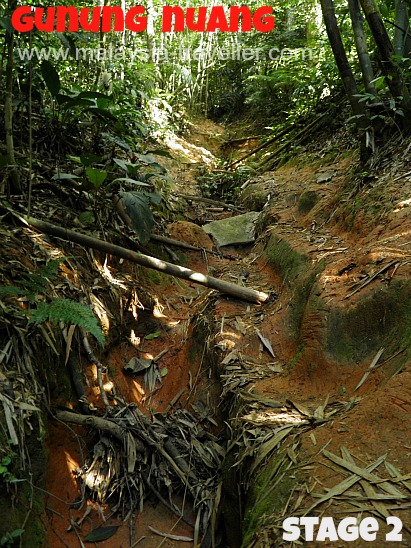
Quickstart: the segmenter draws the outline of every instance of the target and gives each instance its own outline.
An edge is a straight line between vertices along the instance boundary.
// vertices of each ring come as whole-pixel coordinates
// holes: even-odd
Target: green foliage
[[[13,295],[26,296],[31,303],[35,303],[37,294],[46,294],[50,281],[56,277],[60,266],[64,259],[49,260],[45,265],[40,266],[35,272],[29,272],[25,274],[24,278],[15,280],[18,286],[0,286],[0,295]]]
[[[33,309],[28,312],[29,316],[29,324],[34,323],[38,324],[46,320],[61,322],[68,324],[78,325],[90,332],[104,347],[104,336],[95,316],[91,310],[85,304],[67,299],[54,299],[47,303],[43,301],[38,304],[37,309]]]
[[[18,481],[14,474],[10,471],[9,467],[12,463],[13,458],[17,455],[14,451],[10,451],[9,454],[3,457],[2,458],[0,462],[0,477],[4,478],[6,482],[11,483]]]
[[[127,213],[131,219],[133,228],[136,233],[138,239],[143,245],[147,244],[150,239],[152,228],[154,223],[154,219],[151,211],[149,207],[149,198],[141,192],[120,192],[120,194],[122,201]]]
[[[27,273],[24,278],[16,280],[17,286],[0,286],[0,295],[8,296],[11,295],[24,296],[31,304],[38,303],[36,308],[31,308],[23,311],[19,308],[14,308],[9,310],[20,316],[23,314],[29,318],[29,324],[33,323],[38,324],[46,320],[61,322],[68,324],[79,325],[92,334],[104,346],[104,336],[95,316],[90,309],[84,304],[67,299],[54,299],[48,302],[44,300],[38,302],[40,297],[45,298],[49,291],[50,280],[54,279],[57,276],[59,267],[64,259],[49,260],[46,264],[41,266],[34,272]]]
[[[10,547],[14,545],[15,545],[16,541],[24,534],[24,529],[15,529],[15,530],[2,536],[0,540],[0,546],[5,546]]]
[[[41,72],[46,85],[52,96],[55,97],[57,96],[60,90],[61,86],[60,79],[57,71],[53,65],[48,61],[46,60],[41,63]]]
[[[207,172],[197,178],[202,194],[207,197],[217,197],[231,199],[240,187],[250,176],[250,168],[245,167],[241,167],[232,172],[226,171],[219,173]]]

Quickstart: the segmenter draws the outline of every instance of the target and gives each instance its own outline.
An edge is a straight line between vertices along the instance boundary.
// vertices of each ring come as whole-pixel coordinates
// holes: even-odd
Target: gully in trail
[[[240,306],[237,315],[259,308],[245,303],[233,304],[230,298],[195,284],[195,278],[187,283],[160,273],[147,274],[147,294],[140,288],[132,289],[123,312],[121,341],[113,342],[101,362],[108,372],[105,388],[110,406],[104,414],[97,384],[97,364],[81,363],[87,382],[86,395],[89,405],[95,409],[91,416],[81,416],[65,409],[56,412],[57,419],[72,425],[68,428],[61,422],[53,422],[50,428],[48,490],[51,494],[47,500],[49,541],[51,545],[78,546],[79,538],[90,540],[101,538],[102,546],[130,546],[136,543],[145,547],[187,545],[187,540],[207,546],[214,542],[224,546],[225,533],[221,523],[221,475],[227,443],[224,431],[225,412],[220,405],[221,387],[216,360],[228,342],[222,339],[215,340],[213,311],[215,303],[224,313],[220,336],[225,337],[231,321],[229,311],[234,306]],[[191,222],[174,223],[180,239],[198,250],[175,251],[180,259],[206,278],[212,273],[231,285],[247,291],[254,283],[260,295],[271,287],[271,283],[262,283],[260,272],[244,274],[243,252],[230,248],[229,260],[220,253],[205,252],[214,246],[209,236]],[[199,197],[195,179],[197,169],[196,154],[203,154],[203,148],[191,143],[185,152],[189,161],[183,177],[189,184],[179,189]],[[189,207],[191,218],[206,215],[210,220],[231,215],[229,209],[221,213],[195,199]],[[127,263],[112,262],[112,278],[125,281],[135,278],[135,267]],[[196,140],[213,139],[200,133]],[[118,511],[126,521],[118,519]],[[172,225],[171,234],[176,236]]]
[[[192,127],[191,143],[169,136],[169,147],[184,154],[184,160],[167,166],[177,183],[177,194],[198,197],[183,201],[185,218],[169,226],[169,235],[204,251],[182,248],[167,249],[173,260],[196,271],[270,295],[263,304],[251,304],[157,272],[148,274],[130,263],[113,260],[102,269],[112,282],[126,286],[129,295],[116,325],[113,308],[101,316],[119,332],[101,359],[109,373],[105,387],[111,405],[103,409],[99,394],[96,363],[85,367],[88,381],[87,397],[98,413],[84,419],[64,408],[56,413],[61,420],[72,422],[69,430],[59,422],[52,425],[48,490],[59,498],[48,497],[50,544],[77,546],[79,536],[84,539],[107,535],[102,546],[169,546],[186,545],[248,547],[288,546],[283,525],[300,524],[299,537],[304,534],[301,515],[315,521],[326,505],[329,522],[345,535],[340,515],[357,516],[358,507],[378,521],[378,546],[387,546],[391,524],[404,523],[404,545],[409,545],[409,486],[402,482],[408,473],[409,433],[403,422],[411,415],[411,377],[408,372],[395,376],[387,370],[404,358],[404,352],[394,346],[399,316],[407,323],[410,290],[405,279],[396,284],[396,252],[391,244],[388,262],[386,241],[401,237],[397,220],[380,231],[381,246],[372,249],[369,233],[355,238],[330,221],[334,216],[336,180],[342,188],[352,166],[347,158],[334,159],[333,164],[302,168],[286,167],[249,179],[242,189],[242,201],[261,211],[257,224],[259,235],[254,245],[224,247],[224,253],[214,253],[211,238],[197,225],[233,217],[232,211],[202,202],[196,178],[203,159],[214,162],[207,145],[217,153],[224,141],[217,126],[205,121],[201,130]],[[332,531],[318,522],[321,535],[331,542]],[[390,351],[377,369],[385,345]],[[355,543],[365,547],[364,534]],[[383,275],[391,273],[390,285]],[[402,276],[408,267],[401,262]]]

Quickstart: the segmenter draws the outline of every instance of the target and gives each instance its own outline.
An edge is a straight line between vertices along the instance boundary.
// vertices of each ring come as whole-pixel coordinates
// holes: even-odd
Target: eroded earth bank
[[[388,515],[402,519],[402,546],[411,546],[410,417],[411,270],[409,262],[411,241],[407,163],[410,149],[406,142],[393,160],[386,150],[368,173],[358,173],[356,153],[340,146],[344,130],[307,149],[277,169],[260,174],[251,167],[229,195],[203,199],[215,180],[206,173],[225,174],[216,161],[233,138],[228,129],[200,118],[183,137],[170,136],[166,142],[172,158],[160,158],[175,184],[163,214],[157,217],[157,235],[180,241],[180,245],[153,239],[142,249],[107,195],[98,205],[99,214],[90,222],[79,199],[63,201],[42,188],[31,215],[127,247],[267,295],[265,302],[254,304],[157,271],[149,270],[120,258],[42,234],[2,206],[1,230],[3,243],[2,285],[31,280],[30,292],[3,296],[2,400],[6,429],[1,435],[10,440],[10,456],[23,444],[21,467],[30,473],[17,478],[7,461],[3,461],[5,488],[1,494],[6,530],[25,529],[23,546],[81,546],[83,542],[98,542],[98,546],[296,546],[283,538],[283,519],[292,516],[333,517],[335,525],[347,516],[376,518],[378,525],[377,546],[390,545]],[[11,320],[11,307],[26,309],[50,297],[90,303],[105,333],[104,349],[87,330],[56,323],[50,315],[44,323],[16,324]],[[209,222],[228,218],[255,211],[255,242],[220,246],[201,227]],[[232,162],[258,143],[232,146]],[[38,269],[58,260],[55,272]],[[314,540],[309,546],[332,545]],[[371,544],[359,538],[354,546]],[[354,545],[340,540],[334,546]]]

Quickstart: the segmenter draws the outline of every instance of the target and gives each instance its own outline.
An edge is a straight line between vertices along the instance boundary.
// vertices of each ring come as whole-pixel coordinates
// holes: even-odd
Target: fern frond
[[[89,307],[81,303],[67,299],[55,299],[48,303],[44,302],[40,302],[37,308],[29,311],[30,314],[29,323],[40,323],[46,320],[57,321],[61,321],[66,324],[68,323],[78,325],[89,331],[104,347],[104,335],[97,321],[97,319]]]
[[[0,286],[0,296],[5,295],[26,295],[30,292],[20,287],[14,286]]]
[[[61,264],[66,259],[49,260],[47,263],[39,267],[33,272],[26,274],[26,280],[17,280],[18,283],[34,293],[46,293],[51,280],[55,278],[58,274],[58,271]]]
[[[65,261],[65,257],[53,260],[49,260],[46,264],[38,268],[36,274],[42,278],[53,279],[57,276],[61,264]]]

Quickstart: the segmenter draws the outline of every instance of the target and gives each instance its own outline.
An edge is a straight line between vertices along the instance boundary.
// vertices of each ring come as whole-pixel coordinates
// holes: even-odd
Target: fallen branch
[[[227,141],[226,140],[226,145],[230,145],[236,143],[247,142],[245,141],[260,139],[266,137],[266,135],[253,135],[255,136],[250,136],[246,137],[231,139]]]
[[[203,197],[202,196],[188,195],[177,193],[176,195],[183,198],[187,200],[194,201],[202,202],[208,204],[214,205],[237,211],[241,211],[239,208],[233,205],[223,202]]]
[[[196,251],[201,251],[204,249],[199,247],[188,244],[188,243],[177,240],[167,237],[154,234],[151,234],[150,239],[154,241],[168,245],[172,245],[178,247],[180,247],[184,249]]]
[[[170,504],[159,492],[148,479],[147,474],[141,469],[141,475],[144,482],[147,486],[163,505],[166,507],[180,519],[192,527],[195,525],[188,519],[184,516],[183,511],[179,509],[174,505]]]
[[[72,423],[88,427],[105,432],[107,434],[111,435],[123,443],[127,438],[128,430],[123,428],[111,420],[110,420],[95,416],[87,416],[68,411],[58,410],[55,413],[56,418],[61,421]],[[134,437],[135,446],[137,451],[144,454],[144,444]]]
[[[194,538],[176,535],[161,532],[154,528],[149,525],[148,528],[154,533],[165,538],[172,540],[183,542],[193,542]]]
[[[91,349],[88,339],[87,333],[84,328],[80,327],[80,332],[84,350],[88,359],[90,363],[95,364],[97,369],[97,377],[99,388],[103,402],[105,406],[107,411],[110,409],[110,404],[108,400],[107,395],[104,388],[102,376],[103,372],[103,367],[101,363],[95,356]]]
[[[163,261],[147,255],[137,253],[126,248],[61,227],[34,218],[22,219],[29,225],[44,233],[107,253],[136,263],[144,267],[152,269],[208,287],[215,289],[225,294],[247,301],[260,304],[266,301],[270,297],[266,293],[244,287],[200,273],[184,267]]]
[[[70,374],[82,412],[88,415],[90,413],[88,397],[87,396],[85,387],[84,378],[78,358],[73,354],[75,353],[70,353],[67,364]]]
[[[377,277],[388,269],[396,263],[400,261],[396,260],[392,260],[379,270],[371,276],[364,282],[358,287],[350,293],[344,297],[344,300],[349,298],[365,287],[369,284]]]

